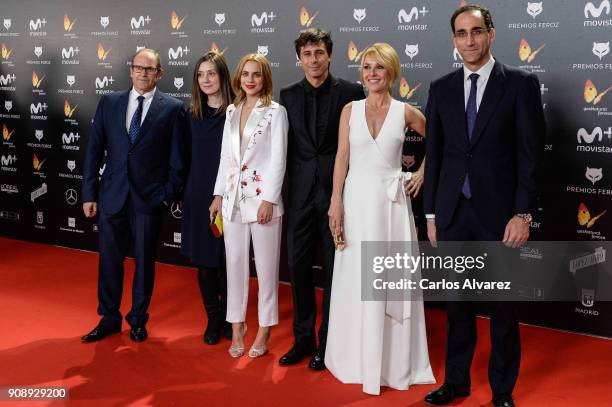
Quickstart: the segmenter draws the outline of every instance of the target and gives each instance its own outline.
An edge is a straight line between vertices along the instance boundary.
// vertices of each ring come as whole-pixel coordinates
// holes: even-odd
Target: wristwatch
[[[515,214],[515,216],[521,218],[525,224],[526,224],[530,225],[532,221],[532,215],[528,213],[525,214],[523,213],[519,214]]]

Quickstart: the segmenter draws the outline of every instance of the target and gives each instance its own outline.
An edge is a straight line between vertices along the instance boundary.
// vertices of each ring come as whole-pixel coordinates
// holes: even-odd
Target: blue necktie
[[[466,116],[468,135],[468,139],[471,143],[472,135],[473,131],[476,120],[477,114],[477,105],[476,101],[477,95],[477,81],[479,77],[479,74],[473,73],[468,76],[471,81],[471,87],[470,92],[467,103],[466,112]],[[462,188],[462,192],[464,196],[468,199],[470,199],[472,195],[469,181],[469,177],[466,172],[464,182]]]
[[[133,145],[139,133],[141,125],[141,121],[143,108],[143,104],[144,96],[140,95],[142,96],[138,96],[138,106],[135,112],[132,117],[130,124],[129,130],[129,134],[130,140]]]

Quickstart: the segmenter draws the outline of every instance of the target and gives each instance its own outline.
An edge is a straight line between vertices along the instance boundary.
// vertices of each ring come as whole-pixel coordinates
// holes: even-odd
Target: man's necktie
[[[129,134],[130,140],[133,145],[139,133],[141,125],[141,121],[143,108],[143,104],[144,96],[140,95],[142,96],[138,96],[138,106],[135,112],[132,117],[130,124],[129,130]]]
[[[473,73],[468,76],[471,81],[471,87],[466,109],[466,116],[468,135],[468,139],[471,143],[472,135],[473,131],[476,120],[477,114],[477,105],[476,101],[477,93],[477,81],[479,77],[479,74]],[[469,177],[466,172],[464,182],[462,188],[462,192],[464,196],[468,199],[470,199],[472,195],[469,181]]]

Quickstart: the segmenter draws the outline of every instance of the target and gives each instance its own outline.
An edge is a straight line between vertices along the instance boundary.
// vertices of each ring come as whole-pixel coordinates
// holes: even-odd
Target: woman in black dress
[[[182,238],[181,252],[188,257],[198,270],[198,281],[208,321],[203,339],[206,344],[218,344],[221,334],[231,340],[232,332],[231,324],[225,322],[227,296],[224,245],[223,238],[215,238],[211,232],[208,207],[213,198],[213,191],[219,165],[222,139],[226,108],[234,98],[229,71],[223,55],[213,52],[207,52],[196,62],[192,87],[192,104],[189,119],[190,172],[187,180],[183,203]]]

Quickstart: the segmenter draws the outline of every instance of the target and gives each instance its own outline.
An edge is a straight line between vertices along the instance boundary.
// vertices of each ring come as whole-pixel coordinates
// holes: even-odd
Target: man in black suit
[[[329,32],[312,28],[305,31],[294,41],[296,53],[302,65],[305,76],[302,80],[283,88],[280,93],[280,102],[287,110],[289,122],[289,141],[287,165],[289,179],[288,238],[288,256],[294,308],[294,346],[278,361],[282,365],[294,365],[307,356],[312,356],[308,367],[314,370],[325,370],[324,360],[335,246],[328,227],[328,211],[330,203],[334,163],[337,150],[339,120],[342,109],[348,102],[365,98],[362,86],[331,76],[329,72],[333,43]],[[322,322],[318,332],[320,346],[316,347],[315,326],[317,313],[313,266],[315,242],[321,242],[324,276]]]
[[[518,247],[528,239],[531,216],[536,200],[536,170],[538,158],[543,148],[545,125],[538,80],[535,75],[501,64],[492,58],[490,47],[496,36],[490,11],[480,6],[468,5],[456,10],[451,19],[454,44],[463,59],[464,67],[431,83],[426,111],[427,161],[425,172],[424,207],[427,219],[429,240],[435,245],[437,241],[503,241],[506,246]],[[456,397],[466,397],[470,391],[470,367],[476,343],[476,328],[474,304],[467,302],[448,302],[448,339],[444,385],[426,396],[425,402],[436,405],[448,404]],[[512,392],[518,376],[520,357],[520,344],[518,320],[511,302],[491,302],[491,337],[492,349],[489,366],[489,379],[493,394],[493,401],[496,406],[514,406]]]
[[[102,318],[98,325],[81,339],[85,342],[94,342],[121,331],[122,317],[120,311],[124,274],[123,263],[131,242],[136,267],[133,280],[131,310],[125,317],[131,327],[130,338],[138,343],[147,339],[146,325],[154,280],[155,256],[161,213],[181,192],[184,174],[182,142],[185,112],[183,103],[157,90],[156,85],[163,73],[158,52],[145,48],[134,55],[130,69],[133,89],[103,96],[98,104],[87,146],[82,187],[83,209],[86,217],[93,217],[99,212],[99,248],[98,313]],[[106,150],[106,166],[100,181],[97,175]]]

